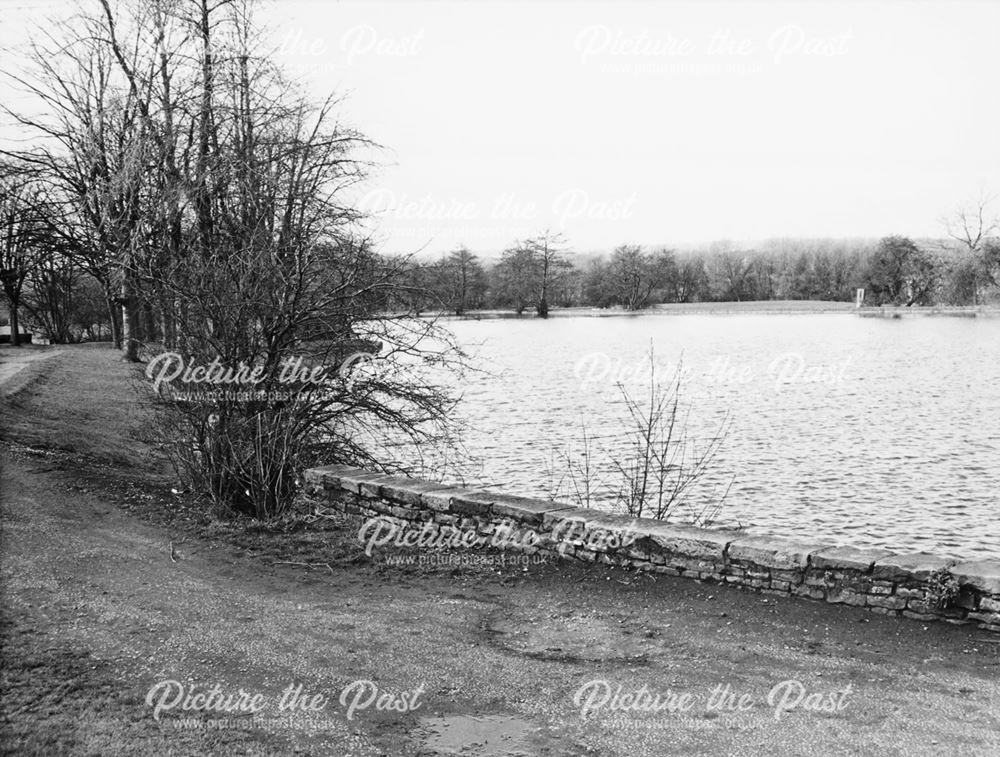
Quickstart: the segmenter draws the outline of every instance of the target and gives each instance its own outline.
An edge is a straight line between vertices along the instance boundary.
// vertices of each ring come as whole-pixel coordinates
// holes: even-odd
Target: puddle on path
[[[425,718],[420,721],[419,729],[423,732],[422,739],[424,749],[419,753],[445,756],[456,755],[463,757],[527,757],[532,754],[529,736],[534,729],[527,721],[512,716],[494,715],[486,716],[454,715],[445,717]]]

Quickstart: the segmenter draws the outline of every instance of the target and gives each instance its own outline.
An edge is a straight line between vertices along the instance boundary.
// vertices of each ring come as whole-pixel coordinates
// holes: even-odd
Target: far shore
[[[621,308],[572,307],[551,309],[548,318],[588,317],[592,318],[688,315],[723,315],[762,314],[773,315],[800,314],[804,315],[855,314],[862,317],[945,316],[962,317],[1000,317],[1000,306],[866,306],[859,308],[852,302],[812,300],[776,300],[770,301],[673,303],[659,304],[640,311],[628,311]],[[533,319],[539,318],[533,310],[526,310],[521,315],[509,310],[469,310],[460,315],[444,313],[436,317],[448,320],[478,320]]]

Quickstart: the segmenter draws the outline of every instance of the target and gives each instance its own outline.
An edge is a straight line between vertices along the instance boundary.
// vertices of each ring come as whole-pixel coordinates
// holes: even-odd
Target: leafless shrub
[[[709,438],[700,441],[689,436],[689,412],[682,403],[682,369],[679,365],[669,384],[657,383],[651,349],[648,395],[637,398],[623,383],[616,384],[625,412],[620,431],[598,436],[591,433],[586,425],[582,425],[580,449],[560,452],[562,473],[554,480],[549,492],[554,496],[565,496],[584,508],[606,503],[631,516],[663,520],[680,517],[697,525],[708,525],[715,521],[725,501],[735,477],[720,478],[713,469],[713,463],[724,442],[730,426],[728,414]],[[711,478],[725,481],[724,485],[712,484]]]

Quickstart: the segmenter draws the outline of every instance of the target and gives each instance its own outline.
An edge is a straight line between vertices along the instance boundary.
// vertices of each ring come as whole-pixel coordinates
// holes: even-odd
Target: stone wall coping
[[[376,483],[382,481],[388,481],[394,479],[389,474],[360,471],[355,472],[339,474],[340,488],[357,494],[360,493],[362,484],[369,483]]]
[[[565,503],[512,495],[500,495],[495,497],[492,506],[492,512],[499,517],[514,518],[539,527],[543,524],[545,514],[569,510],[571,506]]]
[[[335,464],[315,468],[307,469],[304,475],[305,480],[310,483],[329,486],[332,488],[339,488],[341,475],[349,475],[359,470],[350,466]]]
[[[953,566],[950,570],[960,585],[967,585],[993,595],[1000,595],[1000,560],[983,559],[979,560],[962,562]]]
[[[491,515],[493,502],[502,494],[484,489],[459,489],[452,495],[450,510],[458,514],[471,515]]]
[[[753,563],[763,566],[782,570],[803,569],[808,565],[810,554],[835,546],[824,542],[802,542],[788,538],[765,536],[748,536],[737,537],[728,547],[727,556],[731,561]]]
[[[453,491],[458,490],[440,483],[429,481],[415,481],[395,476],[392,481],[384,481],[380,483],[379,488],[380,496],[402,505],[413,506],[420,506],[423,502],[423,495],[428,492]]]
[[[620,531],[629,531],[634,530],[637,519],[628,516],[581,507],[569,506],[568,508],[557,511],[563,520],[568,520],[583,526],[589,530]]]
[[[432,510],[446,512],[450,511],[452,499],[457,493],[464,491],[455,487],[451,487],[444,485],[440,485],[439,487],[423,491],[420,495],[420,501],[422,505]]]
[[[810,557],[810,566],[818,569],[841,570],[851,570],[870,574],[875,563],[880,560],[892,557],[894,553],[888,549],[870,548],[862,548],[851,546],[838,546],[814,552]]]
[[[594,516],[594,510],[572,505],[568,505],[559,509],[547,512],[543,514],[543,524],[546,529],[554,526],[558,523],[569,521],[582,524],[590,518]]]
[[[307,471],[305,480],[327,486],[338,484],[349,491],[360,493],[362,484],[401,504],[421,504],[432,509],[464,515],[494,515],[513,518],[544,527],[567,520],[591,530],[627,532],[636,540],[645,539],[664,552],[682,557],[747,562],[778,569],[804,568],[812,562],[816,567],[870,571],[876,563],[882,564],[882,572],[927,570],[928,574],[940,566],[935,562],[932,568],[923,558],[941,560],[931,555],[922,555],[919,564],[896,564],[890,561],[900,558],[888,550],[866,549],[778,537],[749,535],[733,530],[704,528],[646,518],[639,518],[542,499],[512,495],[480,488],[463,488],[435,482],[376,473],[344,465],[329,465]]]
[[[720,563],[724,561],[729,545],[740,536],[736,531],[707,529],[685,524],[677,524],[649,519],[639,519],[634,522],[633,528],[640,539],[646,537],[663,552],[680,556],[698,559],[713,559]]]
[[[898,581],[908,579],[919,581],[926,581],[932,573],[944,569],[949,569],[956,564],[957,560],[941,557],[930,553],[920,552],[897,554],[877,560],[874,565],[872,573],[874,579]]]

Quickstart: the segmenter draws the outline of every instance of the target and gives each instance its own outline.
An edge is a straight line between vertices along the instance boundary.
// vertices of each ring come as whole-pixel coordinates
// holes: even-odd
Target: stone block
[[[421,493],[420,502],[423,507],[440,512],[452,512],[451,507],[454,497],[459,494],[468,493],[468,490],[459,489],[443,486],[438,488],[425,491]]]
[[[562,523],[583,523],[589,515],[592,515],[595,511],[590,509],[573,506],[568,506],[564,508],[543,513],[543,528],[547,531]]]
[[[383,483],[397,482],[402,484],[406,480],[385,474],[377,474],[377,477],[373,476],[372,478],[365,480],[359,480],[359,492],[361,496],[370,499],[381,498],[381,488]]]
[[[307,469],[304,474],[304,479],[307,484],[322,488],[340,488],[340,480],[342,475],[348,475],[361,473],[365,472],[352,466],[340,465],[330,465],[315,468]]]
[[[894,554],[890,550],[862,548],[847,546],[839,546],[817,551],[810,556],[810,565],[818,569],[841,570],[849,570],[864,573],[870,573],[876,561],[890,557]]]
[[[735,532],[672,524],[648,519],[635,519],[629,525],[636,538],[644,542],[648,539],[660,551],[668,555],[677,555],[685,558],[706,559],[719,563],[723,562],[727,546],[738,536]]]
[[[1000,595],[1000,560],[979,560],[959,563],[952,567],[951,571],[960,585],[970,587],[987,594]]]
[[[810,555],[815,552],[830,548],[828,544],[812,542],[802,542],[781,538],[762,536],[737,538],[729,546],[727,552],[728,559],[735,562],[750,563],[774,569],[785,570],[804,570],[808,564]]]
[[[388,503],[380,501],[376,499],[377,500],[369,500],[362,506],[365,511],[372,513],[386,515],[393,515],[392,510],[394,506]]]
[[[821,600],[825,598],[825,591],[821,588],[804,584],[793,585],[791,589],[791,594],[798,596],[803,596],[815,599]]]
[[[382,481],[379,486],[379,496],[399,504],[410,506],[424,506],[422,495],[426,492],[438,492],[444,490],[460,491],[459,489],[435,482],[395,477],[390,481]]]
[[[868,595],[866,602],[867,606],[897,610],[901,610],[907,607],[907,600],[901,597],[889,596],[876,596]]]
[[[771,575],[772,581],[780,581],[787,582],[791,584],[797,584],[802,582],[804,577],[803,573],[797,571],[771,570]]]
[[[826,601],[832,603],[845,604],[853,606],[865,606],[868,596],[845,588],[836,586],[829,589],[826,594]]]
[[[725,566],[721,560],[717,562],[707,559],[703,560],[691,558],[670,556],[665,556],[665,564],[675,568],[690,572],[721,573]]]
[[[932,554],[918,552],[892,556],[876,561],[872,573],[873,579],[897,582],[902,581],[925,582],[931,574],[939,570],[949,568],[955,564],[955,560],[943,558]]]
[[[388,480],[393,478],[384,474],[361,471],[350,473],[343,473],[339,476],[340,488],[355,494],[362,494],[362,484],[372,484],[384,480]]]
[[[495,516],[510,518],[521,523],[537,528],[543,526],[545,513],[570,510],[571,506],[565,503],[522,497],[506,495],[498,495],[494,498],[492,510]]]
[[[811,587],[822,588],[832,585],[836,582],[832,573],[827,572],[822,574],[816,574],[809,570],[804,576],[803,581],[804,584]]]
[[[672,576],[677,577],[684,575],[683,571],[666,565],[656,565],[655,568],[656,572]]]
[[[988,624],[1000,624],[1000,613],[984,612],[970,612],[966,614],[969,619]]]
[[[982,597],[979,603],[979,609],[986,612],[1000,613],[1000,598]]]
[[[451,496],[450,503],[450,511],[460,514],[471,516],[490,516],[492,505],[499,494],[485,490],[460,490]]]
[[[636,537],[631,530],[631,523],[634,519],[584,508],[560,505],[558,509],[542,511],[542,529],[555,541],[564,541],[596,551],[613,551],[623,548],[629,548],[634,544]]]

